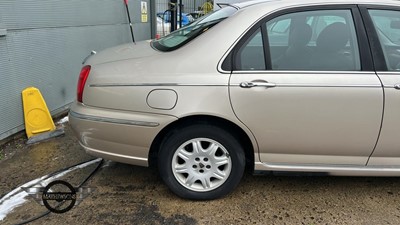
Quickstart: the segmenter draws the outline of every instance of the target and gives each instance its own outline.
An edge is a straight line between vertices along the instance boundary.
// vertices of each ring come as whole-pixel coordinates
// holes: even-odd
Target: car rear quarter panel
[[[104,158],[136,165],[144,166],[148,166],[148,151],[155,137],[163,128],[177,119],[176,117],[163,115],[135,112],[135,113],[118,110],[113,110],[86,106],[80,103],[75,102],[71,105],[69,121],[78,138],[80,143],[89,154]],[[128,123],[128,122],[137,123],[137,125]],[[127,121],[125,122],[117,122],[119,121]]]

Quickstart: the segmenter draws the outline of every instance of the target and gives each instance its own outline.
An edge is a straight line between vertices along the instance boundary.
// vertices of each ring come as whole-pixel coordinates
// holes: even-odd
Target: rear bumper
[[[148,158],[151,145],[156,136],[164,127],[177,119],[177,117],[155,114],[121,111],[91,107],[75,102],[71,106],[69,116],[69,122],[79,141],[88,154],[115,161],[141,166],[148,166]]]

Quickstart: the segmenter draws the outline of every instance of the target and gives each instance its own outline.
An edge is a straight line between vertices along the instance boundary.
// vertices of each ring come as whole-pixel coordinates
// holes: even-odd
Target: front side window
[[[266,28],[268,35],[269,46],[272,70],[299,70],[322,71],[352,71],[361,70],[361,66],[358,46],[356,33],[351,11],[349,10],[322,10],[318,11],[308,11],[283,15],[271,20],[266,23]],[[276,26],[279,25],[287,24],[287,29],[277,29],[282,32],[277,32]]]
[[[237,9],[231,6],[227,6],[219,10],[207,15],[184,27],[175,31],[164,37],[158,40],[152,41],[152,46],[158,50],[163,51],[171,51],[176,49],[188,43],[194,39],[208,30],[215,25],[237,12]]]
[[[386,64],[389,71],[396,71],[400,70],[400,11],[382,10],[369,10],[370,15],[374,24],[376,30],[378,34],[379,40],[381,44],[385,58]]]

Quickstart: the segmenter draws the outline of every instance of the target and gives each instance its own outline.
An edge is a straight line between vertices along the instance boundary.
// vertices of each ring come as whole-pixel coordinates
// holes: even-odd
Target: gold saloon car
[[[156,165],[167,186],[180,197],[200,200],[213,199],[226,195],[238,185],[247,165],[254,171],[315,172],[333,175],[366,176],[400,176],[400,147],[396,145],[400,139],[400,2],[392,0],[300,0],[264,0],[228,5],[160,39],[122,45],[102,51],[86,60],[79,77],[76,101],[72,104],[69,116],[71,125],[86,152],[98,157],[140,166]]]

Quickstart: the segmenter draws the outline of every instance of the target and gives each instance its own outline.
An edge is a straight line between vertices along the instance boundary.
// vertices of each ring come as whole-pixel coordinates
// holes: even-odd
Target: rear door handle
[[[395,84],[394,87],[395,89],[400,90],[400,84]]]
[[[245,88],[262,87],[269,88],[276,87],[276,84],[267,82],[268,81],[253,81],[251,82],[241,82],[240,85],[241,88]]]

